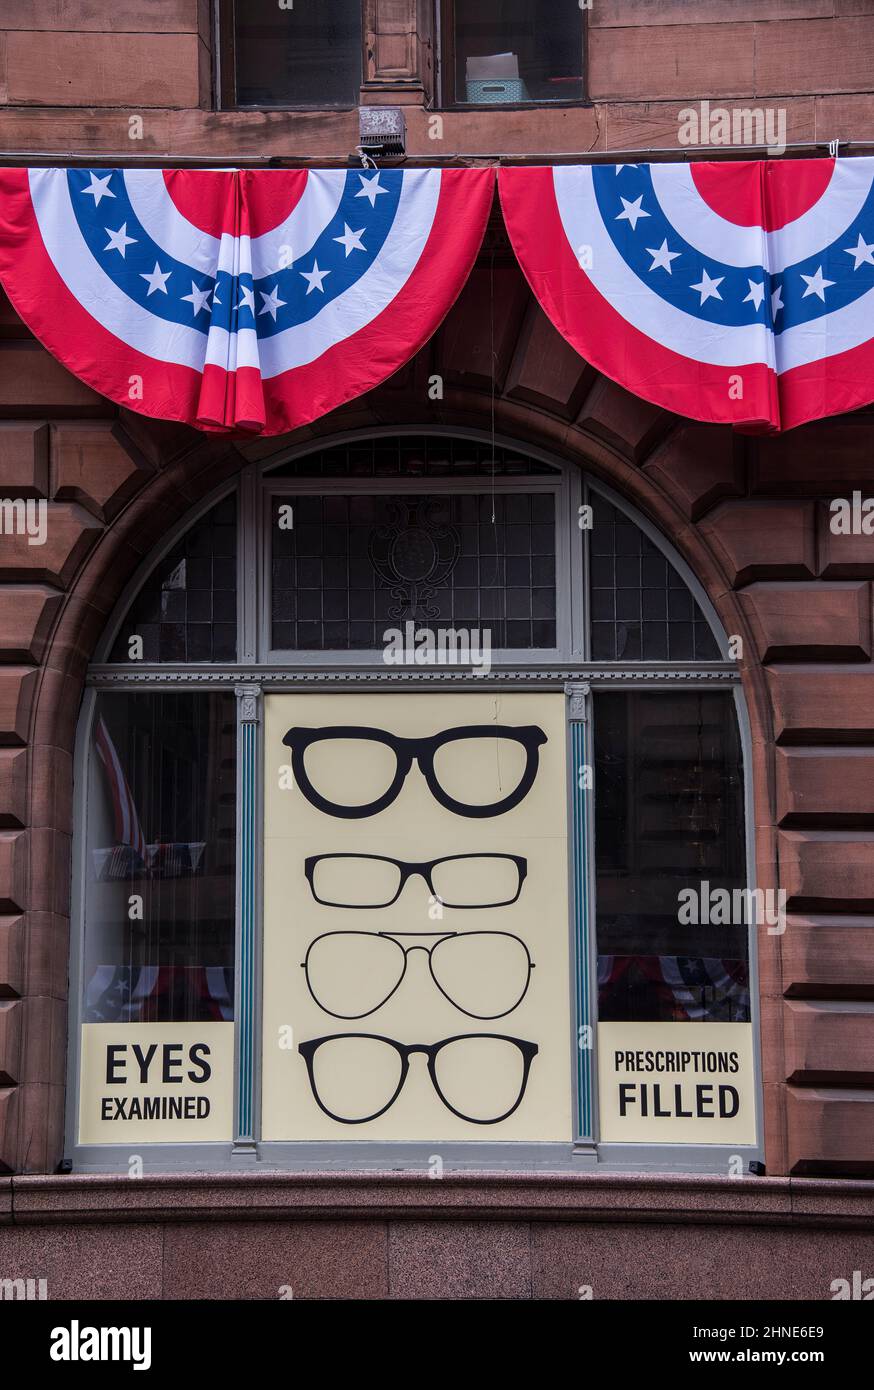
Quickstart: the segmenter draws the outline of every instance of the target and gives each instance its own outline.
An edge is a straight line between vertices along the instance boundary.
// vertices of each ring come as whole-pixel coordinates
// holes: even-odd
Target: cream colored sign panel
[[[231,1141],[234,1064],[234,1025],[230,1022],[201,1023],[123,1024],[84,1024],[82,1030],[80,1144]]]
[[[562,695],[453,693],[270,695],[265,700],[265,826],[263,1136],[266,1140],[473,1140],[566,1141],[571,1137],[566,796],[566,730]],[[349,727],[381,731],[375,736],[353,736]]]
[[[604,1142],[647,1143],[752,1144],[756,1143],[752,1024],[712,1023],[609,1022],[598,1024],[599,1082],[601,1138]]]

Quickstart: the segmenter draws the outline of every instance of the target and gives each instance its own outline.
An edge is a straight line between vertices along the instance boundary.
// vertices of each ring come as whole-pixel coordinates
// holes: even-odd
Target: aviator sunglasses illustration
[[[534,965],[525,943],[515,934],[501,931],[367,932],[337,930],[320,935],[310,944],[302,965],[311,997],[323,1012],[344,1020],[358,1020],[376,1012],[391,999],[405,978],[411,952],[424,951],[433,983],[448,1002],[465,1015],[480,1020],[495,1020],[515,1011],[526,995]]]
[[[495,931],[371,932],[340,930],[322,934],[312,942],[302,963],[311,996],[323,1011],[339,1018],[358,1019],[377,1011],[395,994],[405,976],[410,951],[425,951],[432,980],[445,998],[462,1012],[479,1019],[495,1019],[513,1011],[525,997],[534,965],[523,941],[511,933]],[[525,857],[498,853],[455,855],[420,863],[367,854],[337,853],[307,857],[304,871],[315,901],[324,906],[356,910],[376,910],[395,904],[411,876],[422,877],[433,900],[452,910],[480,910],[511,905],[517,901],[528,870]],[[343,870],[339,878],[321,886],[323,867]],[[346,978],[352,991],[344,1001],[336,981]],[[490,998],[485,998],[475,986],[491,982]],[[495,983],[505,981],[504,990],[495,990]],[[402,946],[400,938],[412,940],[415,944]]]

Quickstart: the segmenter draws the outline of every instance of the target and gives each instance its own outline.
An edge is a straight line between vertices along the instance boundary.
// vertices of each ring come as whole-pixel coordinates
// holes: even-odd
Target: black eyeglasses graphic
[[[336,931],[322,934],[311,943],[302,964],[311,996],[322,1011],[345,1020],[357,1020],[373,1014],[392,998],[405,977],[410,953],[423,950],[427,956],[431,977],[438,990],[454,1007],[471,1018],[488,1021],[506,1016],[519,1006],[528,990],[534,965],[524,941],[512,933],[496,931],[425,933]],[[403,940],[413,940],[413,945],[402,945]]]
[[[319,729],[300,727],[291,728],[281,741],[292,751],[292,766],[296,782],[311,804],[328,815],[350,819],[365,818],[381,812],[395,801],[414,762],[418,765],[432,794],[439,804],[457,815],[473,818],[482,818],[502,815],[518,805],[530,791],[538,771],[539,749],[547,740],[547,735],[537,726],[472,725],[449,729],[428,737],[412,738],[397,736],[387,731],[363,726],[336,726]],[[446,745],[457,741],[474,739],[521,744],[527,756],[525,768],[515,789],[497,802],[484,805],[457,800],[441,785],[435,767],[435,756]],[[360,741],[385,745],[395,755],[395,773],[383,794],[366,805],[345,805],[325,797],[313,786],[305,766],[306,753],[315,743],[333,740]]]
[[[325,906],[354,909],[375,909],[389,907],[397,901],[409,879],[417,875],[423,879],[432,897],[449,909],[477,909],[510,906],[518,900],[527,872],[527,858],[503,853],[459,854],[421,862],[404,861],[381,855],[345,853],[308,856],[303,865],[315,902]]]
[[[404,1044],[379,1035],[352,1033],[322,1037],[302,1042],[298,1049],[305,1061],[314,1098],[321,1111],[340,1124],[363,1124],[381,1117],[396,1101],[408,1076],[411,1056],[419,1052],[427,1058],[428,1073],[441,1102],[459,1119],[474,1124],[498,1124],[510,1117],[521,1104],[527,1085],[532,1061],[539,1051],[538,1044],[509,1036],[489,1033],[454,1036],[433,1044]],[[473,1115],[460,1108],[477,1070],[477,1061],[492,1070],[492,1085],[500,1086],[502,1095],[493,1097],[495,1113]],[[362,1114],[338,1113],[333,1093],[338,1089],[355,1093]]]

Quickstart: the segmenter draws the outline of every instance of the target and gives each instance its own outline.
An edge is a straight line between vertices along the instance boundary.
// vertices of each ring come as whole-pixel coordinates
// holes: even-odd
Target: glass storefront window
[[[756,1137],[756,1094],[749,963],[750,927],[759,923],[746,887],[742,757],[734,700],[731,692],[603,691],[594,696],[596,901],[597,905],[598,1050],[600,1135],[605,1144],[750,1145]]]
[[[81,1067],[78,1122],[79,1143],[229,1141],[232,1133],[236,904],[236,728],[233,696],[222,694],[160,694],[98,695],[93,712],[87,788],[80,1055]]]
[[[683,563],[618,500],[567,468],[502,444],[417,434],[348,439],[254,472],[177,536],[107,631],[107,664],[94,664],[83,723],[77,837],[82,923],[72,962],[79,989],[74,1152],[99,1171],[103,1152],[194,1145],[305,1166],[314,1144],[340,1165],[378,1145],[383,1163],[439,1139],[454,1163],[470,1143],[488,1141],[503,1162],[547,1144],[560,1167],[582,1151],[625,1166],[653,1144],[682,1168],[693,1153],[758,1153],[751,918],[734,910],[748,882],[742,735],[737,672],[720,657],[725,639]],[[484,669],[423,671],[382,661],[386,632],[409,625],[462,633],[488,629],[495,660]]]
[[[235,776],[236,727],[233,696],[142,694],[100,695],[94,713],[89,777],[84,988],[84,1019],[90,1023],[195,1021],[233,1018],[236,811]]]
[[[747,924],[741,920],[721,921],[723,913],[698,913],[709,920],[683,922],[694,913],[682,912],[689,890],[720,902],[745,888],[745,864],[742,759],[733,696],[720,692],[621,692],[598,692],[594,698],[596,821],[595,831],[599,999],[599,1019],[613,1021],[632,1020],[749,1022],[750,1015]]]

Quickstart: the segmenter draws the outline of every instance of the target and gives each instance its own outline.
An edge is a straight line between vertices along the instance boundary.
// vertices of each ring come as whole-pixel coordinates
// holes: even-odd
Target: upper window
[[[583,70],[584,35],[583,14],[579,0],[448,0],[444,22],[444,68],[448,102],[481,105],[579,101],[584,97]]]
[[[357,105],[362,77],[362,41],[361,0],[299,0],[281,7],[276,0],[222,0],[222,84],[224,105],[255,106],[347,107]]]

